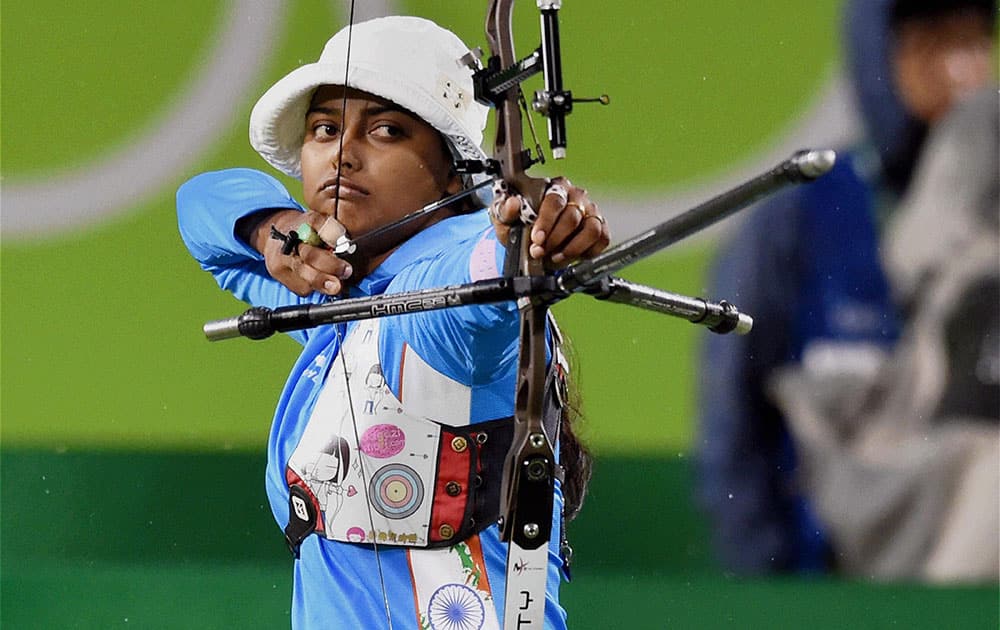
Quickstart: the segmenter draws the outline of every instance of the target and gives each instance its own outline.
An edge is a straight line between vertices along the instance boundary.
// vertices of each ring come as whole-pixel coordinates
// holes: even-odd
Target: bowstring
[[[346,127],[348,84],[353,27],[355,12],[355,0],[351,0],[349,15],[347,44],[341,113],[341,125],[338,143],[338,160],[335,184],[334,211],[333,218],[339,222],[340,181],[342,173],[343,159],[343,146]],[[358,447],[358,455],[357,460],[362,483],[369,492],[364,460],[360,446],[361,442],[353,401],[345,352],[345,345],[347,324],[343,324],[344,334],[341,333],[341,325],[335,323],[334,328],[338,341],[341,364],[344,376],[348,407],[350,411],[355,442]],[[366,493],[366,505],[377,569],[382,596],[385,615],[389,630],[393,630],[392,618],[378,543],[370,497]]]

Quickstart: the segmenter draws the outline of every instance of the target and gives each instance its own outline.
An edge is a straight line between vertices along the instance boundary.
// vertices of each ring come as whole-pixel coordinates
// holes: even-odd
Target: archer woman
[[[298,628],[499,628],[504,602],[506,551],[496,526],[503,459],[510,445],[518,344],[518,315],[514,303],[500,303],[410,314],[290,333],[304,348],[281,394],[270,434],[266,486],[274,515],[295,554],[292,626]],[[472,71],[456,61],[469,51],[454,34],[418,17],[389,17],[370,21],[339,32],[327,44],[318,62],[295,69],[264,94],[250,116],[251,143],[271,166],[302,181],[302,206],[272,177],[247,168],[205,173],[182,185],[177,196],[180,231],[192,255],[220,286],[252,305],[275,307],[465,283],[502,274],[508,225],[524,210],[521,198],[499,193],[487,212],[467,197],[396,228],[400,218],[473,185],[470,176],[456,172],[456,160],[484,160],[481,142],[488,109],[473,100]],[[556,330],[549,326],[546,431],[559,437],[564,480],[556,482],[552,535],[547,554],[545,627],[565,628],[565,614],[558,601],[563,523],[580,509],[590,461],[573,434],[563,392],[564,364]],[[583,190],[557,178],[540,204],[530,237],[530,254],[555,266],[600,253],[610,242],[604,219]],[[349,263],[327,247],[345,234],[358,242],[380,230]]]

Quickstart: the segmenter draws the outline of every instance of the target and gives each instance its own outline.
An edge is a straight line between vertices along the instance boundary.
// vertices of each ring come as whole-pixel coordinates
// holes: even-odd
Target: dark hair
[[[565,471],[565,476],[562,487],[564,502],[564,514],[567,522],[573,520],[581,510],[587,491],[592,472],[592,458],[589,451],[579,438],[574,431],[574,416],[579,417],[578,411],[567,406],[564,410],[560,439],[560,461]]]
[[[890,14],[890,25],[895,31],[902,23],[914,20],[924,20],[935,19],[945,15],[966,11],[978,13],[984,18],[984,24],[990,25],[991,32],[997,16],[997,0],[897,0],[892,3]]]
[[[563,351],[574,365],[567,380],[568,399],[562,411],[559,442],[559,460],[565,474],[562,486],[564,505],[563,514],[567,523],[575,518],[582,508],[591,476],[593,463],[591,454],[577,433],[582,418],[580,393],[572,375],[577,371],[568,337],[563,335]]]

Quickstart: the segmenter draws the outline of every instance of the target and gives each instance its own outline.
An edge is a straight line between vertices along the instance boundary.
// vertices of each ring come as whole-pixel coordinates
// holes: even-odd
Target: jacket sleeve
[[[756,320],[750,335],[707,335],[701,349],[699,389],[699,423],[696,447],[698,501],[710,520],[716,553],[727,569],[742,573],[757,574],[791,569],[795,561],[794,507],[787,488],[791,472],[785,465],[789,444],[782,417],[765,396],[765,382],[770,372],[788,358],[796,288],[795,259],[800,196],[785,194],[755,208],[730,241],[722,244],[712,271],[709,295],[714,299],[728,299]]]
[[[203,173],[184,183],[178,190],[176,197],[179,230],[185,244],[202,269],[212,274],[219,286],[240,300],[254,306],[277,307],[317,301],[316,297],[301,298],[270,276],[265,266],[263,256],[235,235],[235,225],[239,219],[262,210],[273,209],[293,209],[302,211],[302,207],[291,197],[283,185],[274,178],[259,171],[241,168]],[[290,335],[302,343],[307,337],[303,331]]]

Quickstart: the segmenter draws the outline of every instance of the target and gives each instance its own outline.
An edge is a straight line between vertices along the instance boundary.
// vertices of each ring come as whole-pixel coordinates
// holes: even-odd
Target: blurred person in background
[[[728,570],[744,574],[837,570],[889,577],[927,575],[918,556],[930,547],[954,508],[948,501],[959,490],[970,448],[929,449],[925,459],[939,460],[937,471],[914,453],[911,463],[859,459],[851,450],[863,423],[884,400],[906,398],[901,389],[913,375],[897,370],[891,384],[886,374],[901,360],[916,360],[897,339],[915,339],[918,302],[911,289],[908,308],[897,286],[901,276],[888,274],[884,243],[904,214],[902,207],[928,204],[910,200],[932,183],[922,183],[925,138],[953,107],[990,82],[993,72],[996,2],[980,0],[856,0],[845,11],[845,53],[868,139],[840,153],[834,171],[813,185],[793,190],[761,205],[722,248],[713,270],[711,294],[728,295],[757,321],[753,334],[741,339],[708,339],[703,349],[700,386],[700,420],[697,444],[699,502],[710,518],[717,555]],[[886,403],[877,415],[911,436],[931,418],[906,416],[917,409],[889,409]],[[937,216],[974,213],[938,206]],[[927,493],[920,490],[930,476],[938,484]],[[854,469],[849,479],[835,476],[835,470]],[[950,357],[937,355],[936,365],[949,365]],[[996,383],[985,385],[986,406]],[[997,424],[995,403],[986,424]],[[940,470],[950,462],[952,475]],[[879,444],[891,450],[891,440]]]
[[[828,389],[822,374],[798,367],[778,371],[772,380],[773,396],[787,417],[801,459],[800,479],[830,537],[838,570],[848,574],[888,579],[919,579],[933,581],[996,581],[1000,575],[1000,215],[998,191],[998,93],[995,85],[959,105],[931,129],[913,183],[887,227],[883,250],[893,292],[906,314],[901,338],[873,382],[844,384],[836,397],[822,394]]]

